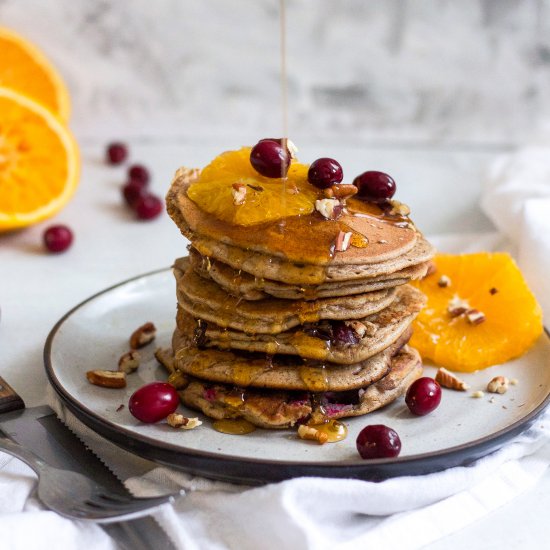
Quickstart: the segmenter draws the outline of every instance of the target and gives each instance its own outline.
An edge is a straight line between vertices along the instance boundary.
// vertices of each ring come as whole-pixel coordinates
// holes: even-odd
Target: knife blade
[[[51,466],[81,473],[104,485],[109,489],[126,494],[130,494],[125,486],[108,468],[66,425],[61,422],[53,410],[48,405],[26,408],[24,402],[2,377],[0,377],[0,431],[21,445],[31,450]],[[164,531],[152,517],[143,517],[129,521],[100,525],[117,543],[124,550],[150,549],[175,550],[174,546]]]

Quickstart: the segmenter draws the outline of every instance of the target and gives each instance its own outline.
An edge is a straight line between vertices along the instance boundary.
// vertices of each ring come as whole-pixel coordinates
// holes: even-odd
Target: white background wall
[[[372,145],[434,144],[500,146],[521,143],[544,132],[550,119],[550,0],[387,0],[380,2],[361,0],[287,0],[289,65],[290,135],[295,138]],[[213,136],[253,140],[259,136],[281,134],[279,62],[278,0],[0,0],[0,24],[18,30],[43,48],[60,69],[70,87],[73,103],[72,125],[81,141],[99,136],[182,137],[205,141]]]

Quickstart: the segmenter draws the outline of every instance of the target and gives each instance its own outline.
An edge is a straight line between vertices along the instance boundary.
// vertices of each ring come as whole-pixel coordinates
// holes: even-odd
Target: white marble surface
[[[548,130],[550,111],[550,0],[423,0],[389,0],[382,2],[315,0],[287,0],[290,110],[290,134],[296,138],[311,138],[380,144],[397,142],[515,144]],[[155,2],[144,0],[91,1],[85,0],[0,0],[0,24],[14,28],[39,44],[52,58],[68,82],[74,106],[73,126],[80,138],[92,135],[186,136],[257,136],[281,133],[279,66],[278,0],[162,0]]]

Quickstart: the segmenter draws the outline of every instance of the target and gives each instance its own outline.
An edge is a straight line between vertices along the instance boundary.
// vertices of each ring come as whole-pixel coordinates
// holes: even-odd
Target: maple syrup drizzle
[[[298,369],[301,378],[309,391],[316,392],[323,392],[329,390],[329,385],[328,376],[324,365],[314,367],[307,365],[301,365]]]

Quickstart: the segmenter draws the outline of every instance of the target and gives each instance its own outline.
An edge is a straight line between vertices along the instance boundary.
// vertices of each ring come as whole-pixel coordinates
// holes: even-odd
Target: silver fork
[[[79,473],[50,466],[32,452],[7,437],[0,436],[0,451],[4,451],[22,460],[34,470],[38,476],[37,494],[42,503],[48,508],[67,518],[102,523],[116,522],[130,520],[150,514],[165,504],[174,502],[176,496],[181,494],[139,498],[110,490]]]

